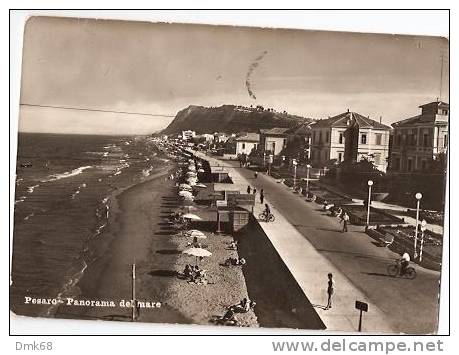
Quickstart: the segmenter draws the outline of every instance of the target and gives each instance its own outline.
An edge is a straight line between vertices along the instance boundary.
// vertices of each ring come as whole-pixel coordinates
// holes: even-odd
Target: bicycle
[[[396,260],[396,263],[388,266],[387,269],[388,274],[393,277],[400,277],[407,278],[413,280],[416,276],[416,270],[412,267],[407,267],[404,272],[402,276],[401,271],[401,264],[400,260]]]
[[[267,214],[266,211],[263,211],[263,212],[259,214],[259,219],[260,221],[269,222],[274,222],[275,218],[275,216],[271,213]]]

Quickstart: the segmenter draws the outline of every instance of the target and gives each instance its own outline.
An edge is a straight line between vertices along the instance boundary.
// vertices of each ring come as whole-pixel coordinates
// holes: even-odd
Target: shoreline
[[[208,271],[211,281],[205,285],[190,283],[185,280],[177,278],[177,272],[182,271],[186,264],[193,263],[194,259],[181,254],[189,240],[180,235],[166,220],[172,211],[181,206],[175,186],[176,180],[169,180],[166,175],[176,166],[171,164],[154,174],[147,180],[117,192],[116,198],[111,201],[111,220],[103,238],[105,242],[103,256],[90,265],[87,271],[77,285],[81,291],[76,300],[88,301],[89,306],[63,305],[59,306],[56,318],[89,319],[120,321],[131,321],[132,308],[119,306],[119,302],[123,300],[128,301],[132,299],[132,284],[131,267],[135,260],[136,267],[136,299],[141,302],[161,303],[160,308],[150,307],[141,308],[136,321],[148,323],[210,325],[217,317],[222,316],[230,305],[239,303],[248,293],[245,277],[240,268],[228,268],[220,265],[228,256],[237,257],[239,252],[227,250],[227,244],[235,239],[230,235],[213,233],[213,229],[203,229],[207,236],[205,243],[213,254],[211,258],[201,261],[200,266]],[[256,314],[251,311],[237,316],[242,326],[259,327]],[[113,306],[90,306],[90,301],[113,301]],[[208,215],[213,213],[205,208],[200,212]]]
[[[135,259],[138,274],[143,272],[141,265],[146,265],[151,242],[148,231],[154,222],[159,222],[159,216],[155,216],[155,208],[143,208],[147,204],[166,192],[166,189],[161,189],[164,177],[174,166],[159,167],[156,172],[142,181],[117,190],[110,195],[109,204],[111,213],[109,220],[108,228],[97,238],[95,247],[102,250],[102,255],[89,265],[83,276],[76,285],[80,292],[74,299],[105,300],[113,301],[117,304],[120,300],[131,300],[131,265]],[[91,307],[80,307],[60,305],[54,317],[61,318],[129,320],[131,308]],[[169,310],[169,314],[159,315],[165,313],[165,309],[153,309],[149,312],[157,318],[169,317],[172,313],[177,320],[166,319],[159,322],[175,323],[173,322],[190,323],[179,314]],[[139,300],[148,300],[141,296],[142,289],[139,284],[143,280],[138,276],[137,281],[137,293]],[[137,227],[128,221],[136,214],[146,218],[136,221]],[[148,196],[144,203],[138,204],[147,189],[152,191],[152,196]],[[134,244],[125,233],[129,231],[134,231],[137,237]],[[145,321],[155,322],[159,320],[150,319]],[[143,230],[136,230],[141,224]],[[166,180],[166,184],[172,185],[170,181]],[[153,302],[160,301],[152,299]]]

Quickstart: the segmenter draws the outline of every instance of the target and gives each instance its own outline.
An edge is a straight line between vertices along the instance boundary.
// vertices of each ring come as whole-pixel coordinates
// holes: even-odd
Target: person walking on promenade
[[[247,194],[250,194],[251,192],[251,188],[249,185],[247,188]]]
[[[327,292],[328,298],[327,305],[325,308],[325,310],[332,308],[332,297],[334,293],[335,282],[334,282],[332,273],[328,273],[328,283]]]
[[[258,173],[259,172],[255,171],[254,176],[255,179],[257,179],[258,175]]]
[[[342,232],[348,232],[348,228],[347,228],[349,221],[349,216],[345,211],[342,216],[343,227]]]
[[[264,191],[265,190],[261,189],[260,194],[260,203],[263,204],[264,198]]]
[[[253,194],[256,195],[257,191],[257,189],[255,188],[253,188]]]

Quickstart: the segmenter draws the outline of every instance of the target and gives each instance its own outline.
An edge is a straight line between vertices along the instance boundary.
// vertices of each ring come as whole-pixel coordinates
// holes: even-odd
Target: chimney
[[[379,121],[380,125],[382,122],[382,116],[380,116]]]
[[[349,107],[347,110],[347,113],[349,113]]]

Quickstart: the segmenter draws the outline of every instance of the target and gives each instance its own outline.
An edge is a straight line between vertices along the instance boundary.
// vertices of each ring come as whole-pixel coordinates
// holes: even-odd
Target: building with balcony
[[[435,159],[441,153],[447,153],[448,141],[448,132],[449,104],[441,101],[436,101],[419,106],[422,114],[393,123],[393,134],[390,158],[390,170],[396,172],[405,172],[422,171],[428,169],[430,162]]]
[[[359,161],[364,158],[372,161],[377,168],[382,171],[386,171],[388,163],[390,127],[357,113],[348,111],[339,115],[318,121],[311,125],[311,162],[314,167],[324,167],[328,165],[332,162],[353,161]]]

